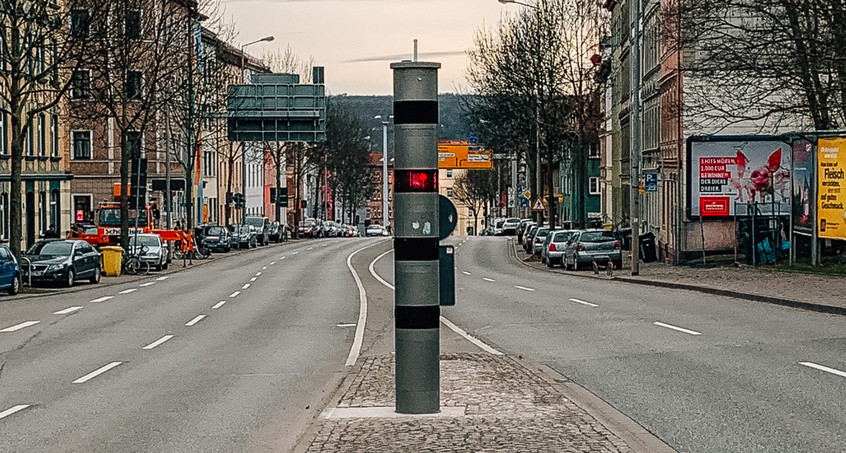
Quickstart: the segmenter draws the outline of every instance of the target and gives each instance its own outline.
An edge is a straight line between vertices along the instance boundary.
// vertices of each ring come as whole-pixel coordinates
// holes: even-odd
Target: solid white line
[[[248,289],[251,285],[250,283],[246,283],[246,284],[242,286],[242,288],[243,290]]]
[[[799,364],[809,367],[813,368],[833,374],[843,377],[846,377],[846,372],[831,368],[821,365],[810,362],[799,362]]]
[[[117,294],[128,294],[137,291],[137,288],[132,288],[121,291]]]
[[[158,281],[163,281],[169,278],[169,276],[163,276],[156,279]]]
[[[113,296],[105,296],[103,297],[102,297],[89,301],[91,303],[97,303],[106,301],[111,299],[115,297]]]
[[[227,301],[225,300],[221,300],[223,301],[220,301],[211,308],[213,309],[217,309],[224,305]]]
[[[254,277],[250,279],[251,282],[255,282],[257,279],[257,277]]]
[[[536,290],[535,289],[522,286],[517,285],[513,286],[518,289],[519,289],[532,292]]]
[[[150,344],[142,348],[142,349],[146,350],[150,350],[160,345],[165,342],[174,337],[174,335],[166,335],[161,338]]]
[[[353,342],[347,359],[345,363],[346,366],[351,366],[355,364],[360,354],[363,338],[367,315],[367,298],[365,289],[358,275],[355,271],[351,263],[352,257],[359,252],[368,248],[381,244],[384,241],[380,241],[361,248],[351,253],[347,258],[346,263],[355,281],[358,288],[360,305],[359,312],[359,316]]]
[[[240,291],[236,291],[234,292],[227,297],[233,298],[239,295],[240,293]]]
[[[83,383],[95,377],[108,371],[113,368],[123,363],[121,362],[112,362],[80,378],[72,382],[72,383],[76,384]]]
[[[74,306],[61,310],[53,313],[53,314],[58,315],[62,315],[74,312],[83,308],[82,306]]]
[[[496,280],[489,278],[485,278],[487,277],[483,278],[481,278],[485,281],[491,282],[495,282]]]
[[[569,301],[584,305],[590,306],[593,307],[598,307],[599,305],[584,301],[577,299],[570,298]]]
[[[19,330],[39,323],[41,321],[27,321],[22,323],[2,329],[0,332],[11,332]]]
[[[472,275],[471,273],[466,271],[462,271],[463,274],[466,275]]]
[[[392,249],[378,256],[370,263],[369,268],[371,275],[375,278],[381,283],[385,286],[393,290],[395,289],[393,285],[386,281],[380,276],[376,273],[374,267],[376,262],[383,257],[393,252],[393,249]]]
[[[139,287],[147,287],[151,286],[155,284],[155,282],[148,282],[146,283],[140,284]]]
[[[199,315],[184,325],[187,326],[192,326],[194,325],[206,317],[206,315]]]
[[[497,350],[486,344],[480,340],[470,335],[465,331],[445,318],[446,317],[440,316],[440,321],[452,330],[469,341],[483,350],[491,354],[496,355],[503,355],[503,353]]]
[[[667,324],[660,322],[654,322],[654,326],[655,325],[667,328],[674,330],[692,335],[701,335],[701,333],[699,332],[683,328]]]
[[[4,411],[0,412],[0,419],[2,419],[15,413],[19,411],[27,408],[31,406],[29,405],[16,405]]]

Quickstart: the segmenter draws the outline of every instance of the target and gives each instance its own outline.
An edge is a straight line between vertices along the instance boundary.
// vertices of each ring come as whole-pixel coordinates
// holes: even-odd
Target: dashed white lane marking
[[[483,278],[481,278],[485,281],[491,282],[495,282],[496,280],[489,278],[485,278],[487,277]]]
[[[189,327],[194,325],[206,317],[206,315],[199,315],[197,316],[187,323],[184,325]]]
[[[224,305],[227,301],[225,300],[221,300],[223,301],[220,301],[211,308],[213,309],[217,309]]]
[[[657,326],[668,328],[674,330],[696,336],[701,335],[701,333],[699,332],[683,328],[660,322],[654,322],[653,324]]]
[[[84,308],[81,306],[74,306],[52,313],[56,315],[61,315],[68,314],[81,309]]]
[[[357,325],[354,323],[340,323],[336,324],[336,327],[343,328],[351,327],[355,327]]]
[[[252,285],[249,283],[247,283],[242,286],[243,291],[244,290],[247,289]]]
[[[105,296],[103,297],[102,297],[89,301],[91,303],[97,303],[106,301],[111,299],[115,297],[113,296]]]
[[[25,405],[21,404],[23,405],[17,405],[10,408],[1,412],[0,413],[0,419],[2,419],[22,410],[27,408],[31,406],[29,405]]]
[[[262,272],[258,272],[254,275],[259,276],[263,275],[262,274]]]
[[[527,287],[516,285],[514,287],[522,290],[531,292],[535,291],[535,289]]]
[[[156,279],[158,281],[163,281],[169,278],[169,276],[163,276]]]
[[[799,362],[799,364],[804,366],[809,367],[830,373],[836,375],[843,377],[846,377],[846,372],[831,368],[825,366],[810,362]]]
[[[155,282],[145,282],[147,283],[140,284],[139,287],[147,287],[151,286],[155,284]]]
[[[446,317],[441,316],[439,320],[449,328],[475,345],[485,351],[491,354],[496,355],[502,355],[503,353],[491,347],[480,340],[470,335],[465,331],[445,318]]]
[[[282,260],[286,259],[286,256],[281,256],[280,259]]]
[[[299,251],[296,251],[292,252],[292,255],[296,255],[300,252]]]
[[[228,298],[233,298],[239,295],[240,293],[240,291],[236,291],[234,292],[228,296],[230,297]]]
[[[270,265],[275,265],[276,263],[276,261],[272,262],[271,261]]]
[[[250,280],[250,282],[255,282],[257,279],[257,277],[252,277]]]
[[[261,270],[266,270],[267,268],[267,266],[265,266],[261,268],[263,269]]]
[[[165,336],[142,348],[142,349],[146,350],[150,350],[160,345],[174,337],[174,335],[165,335]]]
[[[121,291],[117,294],[128,294],[137,291],[137,288],[132,288]]]
[[[76,384],[83,383],[108,371],[122,364],[123,363],[118,361],[116,362],[112,362],[72,382],[72,383]]]
[[[39,323],[41,321],[27,321],[19,324],[2,329],[0,332],[13,332]]]
[[[313,247],[309,247],[308,249],[307,247],[307,251],[309,251],[313,250]]]
[[[466,271],[462,271],[463,274],[466,275],[472,275],[471,273]]]
[[[599,305],[585,301],[571,298],[569,301],[584,305],[590,306],[593,307],[598,307]]]

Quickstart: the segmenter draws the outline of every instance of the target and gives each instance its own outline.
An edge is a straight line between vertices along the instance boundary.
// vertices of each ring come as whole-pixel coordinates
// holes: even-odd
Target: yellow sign
[[[819,139],[817,152],[818,190],[818,234],[819,238],[846,239],[846,138],[832,138],[830,139]]]
[[[563,203],[564,199],[564,195],[562,194],[558,194],[558,201],[559,203]]]
[[[438,167],[442,169],[492,169],[492,151],[485,150],[483,146],[458,142],[460,143],[439,143],[438,150]]]

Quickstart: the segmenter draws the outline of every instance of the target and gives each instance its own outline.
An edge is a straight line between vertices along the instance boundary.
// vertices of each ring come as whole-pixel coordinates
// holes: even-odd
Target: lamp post
[[[245,223],[246,212],[247,172],[247,151],[243,142],[241,142],[242,156],[242,191],[244,199],[242,207],[242,217],[241,224]],[[274,40],[273,34],[265,37],[242,45],[240,49],[241,57],[240,64],[241,80],[242,84],[246,84],[246,75],[245,70],[246,60],[245,47],[262,42],[269,42]]]
[[[383,220],[384,226],[390,230],[389,219],[388,186],[388,154],[387,150],[388,146],[388,136],[387,129],[393,116],[394,115],[390,115],[385,119],[383,119],[382,115],[376,115],[374,119],[382,120],[383,138],[383,155],[382,159],[383,173],[382,177],[383,187]]]

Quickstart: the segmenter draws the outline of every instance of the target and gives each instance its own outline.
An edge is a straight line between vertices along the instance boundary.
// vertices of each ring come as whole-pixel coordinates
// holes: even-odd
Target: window
[[[73,159],[81,160],[92,159],[91,150],[91,131],[73,131],[72,134]]]
[[[59,156],[59,145],[58,122],[58,115],[53,114],[51,117],[51,155],[55,157]]]
[[[600,158],[600,153],[599,144],[600,143],[596,142],[595,143],[591,143],[589,146],[589,152],[588,157],[591,158]]]
[[[9,200],[8,193],[2,193],[0,196],[0,238],[8,239],[9,235]]]
[[[7,135],[7,113],[0,113],[0,154],[9,154],[8,148]]]
[[[50,196],[50,223],[55,224],[58,230],[61,224],[59,216],[61,211],[60,200],[60,191],[57,189],[52,189]]]
[[[453,195],[453,189],[451,188],[447,188],[446,191],[447,192],[446,196],[449,198],[451,198]]]
[[[127,39],[141,39],[142,16],[142,12],[139,10],[133,10],[125,12],[125,31]]]
[[[77,70],[72,73],[71,88],[71,99],[86,99],[89,97],[90,81],[90,72],[87,70]]]
[[[453,173],[452,169],[447,169],[446,172],[446,176],[447,178],[451,178],[453,177]]]
[[[39,226],[42,236],[47,229],[48,210],[47,212],[47,197],[45,192],[39,192]]]
[[[70,14],[70,28],[72,38],[81,39],[87,38],[89,34],[90,18],[90,12],[87,10],[72,10]]]
[[[589,180],[589,194],[592,195],[599,195],[600,193],[600,181],[598,177],[590,177]]]
[[[39,155],[43,156],[47,156],[46,137],[46,131],[45,133],[46,125],[46,115],[42,113],[38,116],[39,151]]]
[[[142,73],[139,71],[128,71],[126,76],[125,89],[125,95],[128,100],[136,100],[140,99],[142,86],[141,87],[142,79]]]
[[[31,123],[25,127],[26,131],[26,155],[30,156],[34,156],[34,143],[33,128]]]

